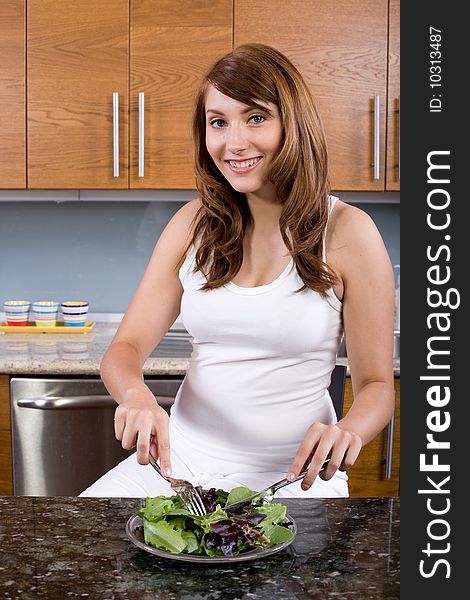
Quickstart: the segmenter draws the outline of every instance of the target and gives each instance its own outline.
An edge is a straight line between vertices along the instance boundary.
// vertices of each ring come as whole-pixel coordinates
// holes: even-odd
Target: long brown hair
[[[201,290],[210,290],[224,285],[233,279],[242,265],[244,234],[252,219],[245,194],[235,191],[220,172],[207,151],[205,140],[206,132],[205,102],[207,90],[210,84],[225,95],[245,104],[257,107],[257,101],[275,104],[278,108],[282,125],[282,139],[280,152],[272,163],[268,176],[274,186],[282,207],[279,223],[281,234],[304,284],[301,289],[311,288],[323,295],[338,280],[322,260],[323,241],[328,215],[328,198],[329,194],[327,148],[323,127],[310,92],[298,70],[286,57],[274,48],[260,44],[246,44],[238,47],[217,61],[205,76],[197,93],[193,118],[194,154],[196,184],[202,204],[195,218],[191,244],[197,243],[195,270],[203,273],[207,279]]]

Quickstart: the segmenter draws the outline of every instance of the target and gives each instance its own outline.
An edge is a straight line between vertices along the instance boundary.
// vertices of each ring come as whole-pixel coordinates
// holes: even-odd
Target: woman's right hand
[[[129,391],[126,398],[122,399],[116,409],[114,421],[115,435],[124,449],[131,449],[136,447],[136,454],[138,463],[144,465],[149,463],[148,456],[149,452],[158,460],[165,476],[171,476],[171,468],[169,438],[169,415],[158,403],[149,388],[145,385],[145,388]]]

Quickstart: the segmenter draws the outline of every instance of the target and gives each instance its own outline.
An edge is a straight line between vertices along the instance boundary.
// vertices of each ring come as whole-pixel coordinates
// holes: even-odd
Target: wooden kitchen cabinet
[[[400,140],[399,129],[400,131],[400,0],[390,0],[389,9],[389,58],[388,81],[387,142],[386,165],[386,191],[400,191],[400,170],[399,166],[400,154],[399,146]]]
[[[0,496],[13,494],[12,454],[11,424],[10,421],[10,403],[9,380],[9,376],[5,375],[0,375]]]
[[[28,187],[33,189],[44,188],[55,189],[100,188],[115,189],[128,187],[128,101],[129,13],[128,0],[101,0],[98,6],[94,0],[63,0],[59,3],[54,0],[29,0],[27,7],[27,65]],[[119,176],[114,177],[113,112],[113,92],[119,93]]]
[[[194,92],[202,74],[213,61],[239,43],[256,41],[273,45],[288,55],[304,74],[316,98],[325,126],[330,153],[332,190],[375,191],[399,190],[399,0],[349,0],[339,3],[329,0],[282,2],[278,0],[217,0],[207,3],[142,0],[104,0],[97,5],[91,0],[62,0],[59,10],[55,0],[5,0],[0,6],[2,50],[1,78],[9,84],[0,88],[0,112],[2,149],[0,187],[42,189],[194,189],[190,121]],[[119,150],[113,139],[113,92],[119,93],[118,126]],[[144,93],[143,147],[139,153],[139,96]],[[374,97],[379,97],[378,138],[374,134]],[[25,96],[26,97],[27,145],[25,137]],[[25,93],[25,61],[28,67]],[[119,174],[114,173],[117,159]],[[25,29],[27,33],[25,60]]]
[[[293,0],[287,3],[281,0],[235,0],[234,21],[234,45],[251,42],[265,43],[274,46],[289,57],[305,77],[317,102],[325,127],[330,155],[330,181],[332,190],[385,191],[387,88],[388,27],[388,0],[348,0],[339,3],[335,0]],[[378,128],[378,141],[374,133],[374,97],[379,97]],[[394,21],[392,45],[396,43],[399,33]],[[394,16],[397,10],[392,2]],[[395,57],[396,44],[392,51]],[[373,169],[376,163],[378,173]]]
[[[69,189],[86,188],[124,189],[133,188],[162,189],[195,188],[192,163],[191,120],[194,93],[202,75],[215,58],[232,48],[232,0],[220,0],[210,3],[196,3],[186,0],[176,3],[169,0],[104,0],[97,5],[93,0],[63,0],[59,11],[56,0],[30,0],[28,7],[27,63],[28,77],[28,187]],[[143,174],[139,167],[139,93],[144,93],[143,149]],[[113,95],[116,91],[119,95],[118,124],[119,150],[116,149],[113,119]],[[115,152],[118,152],[119,174],[115,169]]]
[[[388,444],[388,428],[384,429],[378,436],[363,448],[354,466],[348,472],[350,497],[369,497],[398,496],[400,489],[400,378],[395,376],[395,391],[396,399],[394,419],[391,461],[391,478],[385,478]],[[348,411],[352,404],[353,398],[351,379],[347,376],[345,387],[344,412]]]
[[[195,183],[193,171],[191,119],[195,93],[202,76],[217,57],[221,56],[232,49],[232,0],[218,0],[196,3],[191,0],[183,0],[176,3],[172,0],[131,0],[131,52],[130,75],[131,104],[130,119],[130,147],[131,155],[130,188],[195,189]],[[144,93],[144,145],[143,176],[139,176],[139,93]]]
[[[0,5],[0,114],[0,188],[11,189],[24,189],[26,185],[26,147],[25,122],[25,0],[1,0]]]

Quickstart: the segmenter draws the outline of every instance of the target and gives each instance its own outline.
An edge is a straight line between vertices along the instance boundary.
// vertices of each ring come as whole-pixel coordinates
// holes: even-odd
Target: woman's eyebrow
[[[260,110],[265,112],[271,115],[272,111],[266,106],[255,104],[253,104],[242,110],[242,114],[245,114],[250,112],[254,110]],[[214,108],[210,108],[206,109],[206,114],[213,113],[211,114],[220,115],[224,115],[224,112],[218,110]]]

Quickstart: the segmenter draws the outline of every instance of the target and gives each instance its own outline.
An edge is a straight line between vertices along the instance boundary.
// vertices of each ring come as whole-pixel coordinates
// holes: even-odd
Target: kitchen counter
[[[0,336],[0,374],[65,375],[82,375],[99,376],[99,364],[102,357],[117,329],[118,323],[114,322],[96,322],[92,331],[88,333],[38,333],[7,333]],[[157,375],[177,376],[185,374],[189,364],[189,358],[183,357],[159,356],[155,357],[149,356],[144,365],[144,375],[150,376]],[[397,377],[400,373],[400,360],[394,360],[394,372]],[[348,364],[347,358],[337,358],[337,364]]]
[[[399,553],[400,499],[391,498],[282,499],[298,526],[298,536],[288,548],[267,558],[212,567],[156,557],[134,546],[125,535],[125,523],[138,507],[140,499],[54,497],[0,497],[0,544],[2,559],[0,566],[0,597],[9,600],[19,598],[23,600],[77,598],[139,600],[214,599],[349,600],[353,598],[373,600],[399,598],[400,578]]]
[[[112,322],[96,322],[91,332],[85,333],[8,333],[0,336],[0,373],[11,374],[89,375],[94,376],[99,376],[99,364],[117,329],[118,323]],[[189,358],[151,357],[144,363],[144,375],[184,375],[189,365]]]

